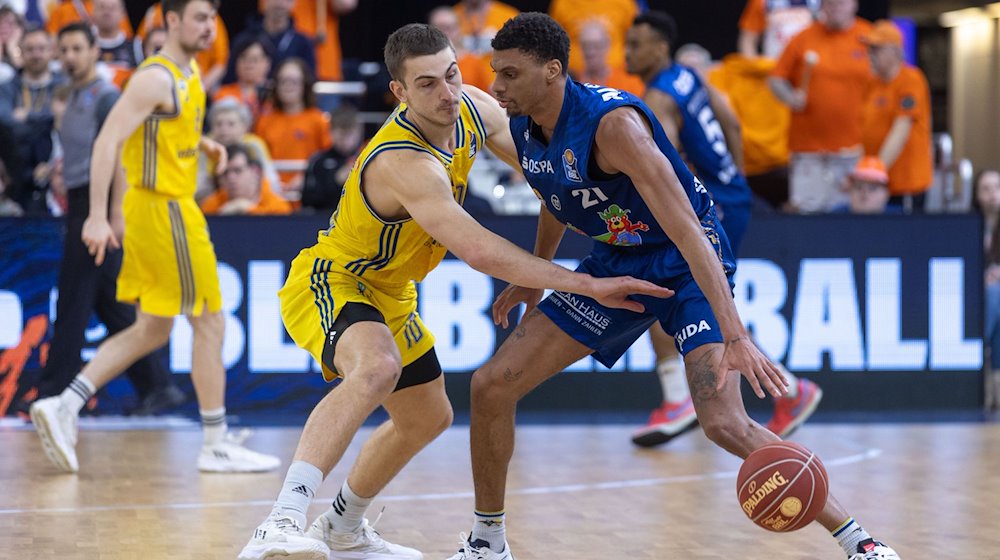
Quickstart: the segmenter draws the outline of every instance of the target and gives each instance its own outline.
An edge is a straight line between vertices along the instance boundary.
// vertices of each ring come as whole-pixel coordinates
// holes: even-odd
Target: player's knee
[[[395,389],[402,371],[402,367],[399,358],[387,352],[378,352],[369,356],[360,364],[351,371],[344,372],[345,379],[354,380],[353,385],[363,392],[380,401],[390,394]]]
[[[750,437],[753,423],[748,417],[735,414],[718,414],[704,419],[698,418],[708,439],[725,449],[740,448],[745,441]]]
[[[169,340],[173,325],[173,317],[161,317],[144,314],[139,314],[134,324],[134,328],[139,334],[141,338],[149,347],[158,348],[166,344]]]
[[[425,409],[418,420],[408,421],[406,426],[400,426],[409,439],[419,442],[421,446],[431,441],[452,425],[454,414],[450,403],[445,397],[439,405],[431,409]]]
[[[516,403],[519,398],[511,383],[510,375],[505,376],[501,369],[486,365],[475,372],[471,380],[471,397],[478,407],[491,403],[500,404]]]

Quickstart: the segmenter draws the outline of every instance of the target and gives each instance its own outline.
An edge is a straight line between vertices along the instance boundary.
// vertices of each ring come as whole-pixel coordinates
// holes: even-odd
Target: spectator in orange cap
[[[832,210],[839,213],[847,212],[853,214],[876,214],[899,213],[899,206],[888,206],[889,194],[887,186],[889,179],[885,166],[876,156],[863,156],[845,179],[843,189],[848,194],[848,203]]]
[[[922,71],[904,62],[902,35],[894,23],[888,20],[878,20],[863,41],[867,44],[872,67],[877,78],[867,96],[863,111],[863,143],[866,154],[878,156],[888,168],[890,204],[902,206],[906,213],[923,208],[925,194],[932,181],[932,166],[931,119],[929,86]]]

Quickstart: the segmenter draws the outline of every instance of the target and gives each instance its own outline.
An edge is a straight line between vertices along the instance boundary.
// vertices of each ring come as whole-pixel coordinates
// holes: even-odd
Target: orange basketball
[[[791,442],[783,441],[766,445],[752,452],[744,461],[737,478],[737,491],[739,502],[744,512],[754,523],[770,531],[785,532],[797,530],[812,522],[824,508],[828,495],[828,479],[826,471],[818,456],[803,446]]]

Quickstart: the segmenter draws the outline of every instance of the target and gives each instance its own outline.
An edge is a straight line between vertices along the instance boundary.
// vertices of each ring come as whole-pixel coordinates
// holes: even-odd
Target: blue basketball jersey
[[[674,99],[683,118],[683,124],[680,130],[680,141],[688,161],[693,165],[698,176],[715,199],[725,208],[729,206],[750,205],[750,191],[745,179],[738,169],[728,148],[723,131],[709,102],[709,95],[701,80],[693,70],[685,66],[675,63],[659,73],[648,85],[669,95]]]
[[[635,107],[651,125],[654,141],[670,162],[694,209],[707,231],[721,231],[712,208],[713,202],[706,189],[690,172],[651,111],[640,99],[624,91],[568,80],[561,112],[550,141],[546,142],[540,128],[525,115],[510,119],[510,127],[525,177],[546,208],[560,221],[573,230],[596,240],[594,253],[606,257],[636,255],[656,251],[660,256],[646,270],[645,278],[667,278],[689,272],[689,268],[677,248],[662,229],[629,177],[621,173],[608,176],[599,169],[593,160],[592,151],[598,126],[602,117],[612,110],[622,107]],[[725,262],[728,269],[733,263]]]

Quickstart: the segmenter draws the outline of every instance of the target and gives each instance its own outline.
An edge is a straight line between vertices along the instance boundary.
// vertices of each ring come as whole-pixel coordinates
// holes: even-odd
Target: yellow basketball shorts
[[[333,262],[316,255],[314,246],[302,250],[292,263],[286,282],[279,292],[281,314],[286,330],[297,345],[306,350],[322,365],[324,378],[329,381],[340,375],[323,364],[322,356],[328,334],[345,304],[351,302],[369,305],[381,312],[400,352],[404,368],[434,348],[434,338],[417,313],[417,293],[414,285],[409,283],[392,290],[376,288],[369,282],[344,270]]]
[[[128,188],[124,200],[125,231],[123,261],[117,284],[117,296],[120,301],[137,304],[142,311],[156,316],[199,315],[205,311],[216,312],[220,310],[222,301],[217,268],[217,261],[205,218],[193,197],[173,198],[139,188]]]

